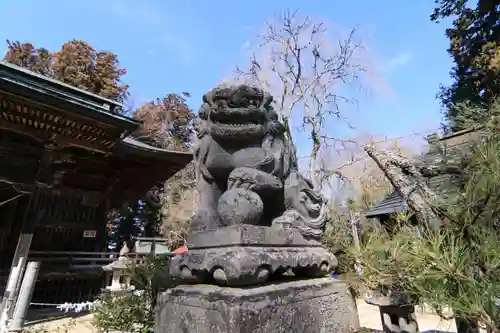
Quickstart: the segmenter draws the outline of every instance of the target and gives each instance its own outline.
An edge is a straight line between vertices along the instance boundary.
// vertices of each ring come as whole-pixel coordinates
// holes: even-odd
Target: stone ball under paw
[[[222,194],[218,202],[218,211],[223,224],[227,226],[243,224],[251,224],[255,225],[258,224],[263,214],[264,209],[264,205],[259,195],[253,191],[239,188],[235,188],[227,191]]]
[[[234,168],[245,167],[255,168],[267,172],[272,172],[275,166],[275,161],[273,156],[268,153],[265,149],[258,147],[251,147],[247,148],[244,148],[233,153],[232,156],[232,165]]]

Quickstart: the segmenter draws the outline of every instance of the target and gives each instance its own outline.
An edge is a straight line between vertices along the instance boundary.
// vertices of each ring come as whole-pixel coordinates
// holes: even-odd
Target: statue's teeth
[[[221,126],[230,127],[244,127],[255,126],[255,124],[247,123],[243,124],[227,123],[221,123],[219,122],[215,124],[217,124]]]

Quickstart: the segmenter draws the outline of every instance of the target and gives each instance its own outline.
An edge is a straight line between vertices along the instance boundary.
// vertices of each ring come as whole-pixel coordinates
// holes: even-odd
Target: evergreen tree
[[[460,105],[464,103],[483,106],[483,112],[494,99],[500,95],[500,6],[496,0],[479,0],[475,3],[468,0],[436,0],[437,7],[431,16],[431,20],[436,21],[446,18],[453,18],[452,27],[446,30],[446,34],[450,42],[449,53],[453,59],[455,65],[451,71],[453,82],[449,87],[441,86],[439,96],[443,104],[446,123],[444,128],[449,131],[456,131],[462,129],[463,122],[455,122],[457,116],[472,116],[468,114],[461,113],[474,110]]]
[[[352,257],[362,261],[364,269],[363,281],[372,289],[389,289],[410,294],[441,312],[444,306],[453,308],[454,316],[466,322],[476,322],[493,332],[500,332],[500,246],[499,240],[500,202],[500,122],[498,116],[500,101],[494,102],[489,110],[467,110],[463,112],[475,112],[493,115],[481,124],[485,128],[481,139],[460,152],[455,150],[451,157],[443,150],[442,164],[435,170],[463,170],[460,175],[461,182],[446,182],[446,195],[429,202],[440,214],[443,224],[437,231],[414,227],[409,216],[395,216],[396,228],[391,230],[391,234],[381,229],[371,231],[369,236],[363,240],[362,249]],[[417,191],[422,184],[416,184]]]

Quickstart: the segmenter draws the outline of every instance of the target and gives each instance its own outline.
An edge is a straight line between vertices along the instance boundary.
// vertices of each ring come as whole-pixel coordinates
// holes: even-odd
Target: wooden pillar
[[[101,225],[101,227],[97,227],[97,237],[95,241],[94,250],[96,252],[101,252],[105,252],[106,246],[107,236],[107,232],[108,204],[109,199],[106,197],[104,204],[101,203],[99,207],[95,209],[96,213],[94,217],[98,222],[94,221],[95,225],[97,226]]]
[[[0,307],[0,333],[3,333],[7,322],[11,317],[26,267],[29,252],[35,229],[37,223],[44,213],[41,206],[41,195],[44,187],[52,183],[53,175],[50,168],[56,146],[52,143],[56,141],[55,135],[46,146],[39,163],[28,205],[27,205],[23,223],[21,228],[21,232],[12,262],[7,284],[8,288],[5,290]]]
[[[12,322],[9,328],[9,332],[22,332],[33,293],[37,280],[38,273],[40,268],[41,262],[29,262],[26,269],[26,273],[23,280],[19,296],[19,300],[16,304]]]
[[[5,219],[3,223],[5,223],[5,228],[9,230],[6,231],[7,239],[3,246],[0,250],[2,251],[2,255],[0,257],[0,267],[4,267],[8,265],[8,263],[11,259],[11,256],[9,254],[9,248],[11,236],[16,238],[17,234],[12,234],[16,231],[15,224],[15,218],[17,209],[19,205],[19,201],[27,194],[23,194],[16,199],[9,203],[9,210],[7,215],[6,213]]]
[[[117,180],[113,179],[108,185],[105,193],[104,202],[100,202],[100,206],[96,211],[100,216],[94,217],[98,219],[102,218],[104,223],[104,228],[99,229],[98,239],[96,240],[95,251],[98,252],[102,252],[104,247],[104,253],[108,249],[107,245],[108,237],[108,214],[111,208],[111,198],[113,194],[113,190],[117,183]]]
[[[30,248],[35,226],[37,221],[37,209],[39,205],[40,197],[40,189],[37,185],[32,192],[26,211],[25,217],[14,256],[12,261],[11,268],[7,282],[7,287],[4,293],[0,309],[0,316],[1,321],[0,326],[6,325],[5,321],[9,319],[12,311],[14,307],[18,292],[24,273]]]

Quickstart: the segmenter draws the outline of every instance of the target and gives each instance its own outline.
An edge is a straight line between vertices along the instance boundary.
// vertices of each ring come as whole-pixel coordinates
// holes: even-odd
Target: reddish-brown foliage
[[[162,99],[158,99],[145,104],[134,112],[133,117],[143,122],[143,126],[136,134],[139,138],[148,141],[153,144],[160,147],[173,149],[188,150],[193,139],[193,131],[191,123],[196,116],[186,103],[185,97],[189,97],[189,93],[184,92],[182,96],[173,93],[169,94]]]
[[[120,102],[124,102],[128,96],[128,85],[121,83],[121,77],[126,74],[126,69],[120,68],[117,55],[107,51],[96,51],[91,45],[84,41],[80,40],[72,40],[62,45],[61,49],[57,52],[51,52],[44,48],[37,48],[30,43],[24,43],[7,41],[8,46],[8,50],[4,57],[4,60],[17,65],[99,95]]]

